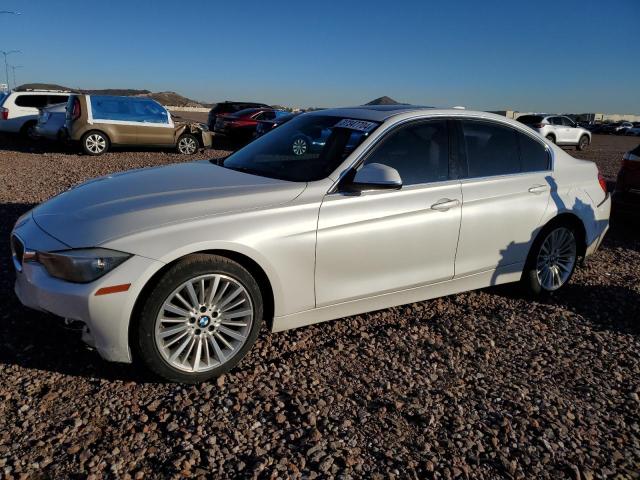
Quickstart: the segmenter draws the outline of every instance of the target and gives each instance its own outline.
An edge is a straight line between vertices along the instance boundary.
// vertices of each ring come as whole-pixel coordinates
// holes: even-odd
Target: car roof
[[[12,90],[6,95],[12,95],[10,94],[19,95],[43,95],[64,96],[68,96],[74,93],[70,91],[50,90]]]
[[[382,122],[396,115],[423,110],[433,109],[433,107],[400,104],[398,105],[369,105],[327,109],[308,112],[308,114],[315,115],[336,116],[353,118],[363,120]]]

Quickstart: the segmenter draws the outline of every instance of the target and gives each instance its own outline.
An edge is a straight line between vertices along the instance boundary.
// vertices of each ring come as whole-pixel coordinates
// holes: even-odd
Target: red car
[[[640,214],[640,144],[636,148],[628,152],[624,155],[621,168],[618,175],[614,192],[612,198],[614,210],[621,212]]]
[[[222,135],[234,140],[241,140],[248,141],[252,138],[259,120],[270,120],[275,118],[276,114],[274,109],[268,108],[248,108],[232,114],[218,116],[214,126],[214,131],[216,135]]]

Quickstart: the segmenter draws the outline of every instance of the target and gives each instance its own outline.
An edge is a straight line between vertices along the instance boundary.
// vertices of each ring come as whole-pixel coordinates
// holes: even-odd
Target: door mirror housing
[[[396,190],[402,188],[402,181],[400,176],[396,169],[380,163],[365,164],[360,170],[358,170],[355,174],[349,186],[353,191],[376,190]]]

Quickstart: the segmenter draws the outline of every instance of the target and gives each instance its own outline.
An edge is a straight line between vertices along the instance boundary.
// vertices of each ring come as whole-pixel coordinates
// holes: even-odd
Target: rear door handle
[[[535,185],[537,186],[533,186],[528,189],[529,192],[535,194],[539,194],[545,192],[549,190],[549,186],[545,185]]]
[[[456,199],[453,200],[445,198],[439,200],[431,206],[431,209],[439,211],[446,211],[452,208],[456,207],[460,205],[460,201]]]

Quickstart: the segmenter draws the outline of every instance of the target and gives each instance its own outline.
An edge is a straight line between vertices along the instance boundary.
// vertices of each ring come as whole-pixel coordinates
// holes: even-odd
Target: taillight
[[[607,184],[605,179],[598,171],[598,181],[602,189],[605,194],[607,193]]]
[[[540,123],[538,124],[536,124],[532,125],[533,128],[540,129],[544,127],[544,124]]]
[[[0,118],[3,120],[8,120],[9,112],[10,111],[6,108],[0,108]]]
[[[75,98],[74,101],[72,111],[71,119],[74,120],[78,119],[81,115],[81,108],[79,99]]]

